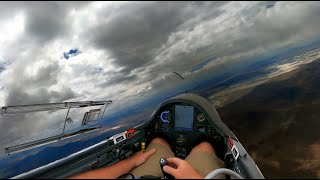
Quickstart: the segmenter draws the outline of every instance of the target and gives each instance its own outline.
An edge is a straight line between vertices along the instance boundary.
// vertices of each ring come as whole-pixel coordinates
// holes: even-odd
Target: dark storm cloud
[[[28,70],[29,69],[25,68],[28,64],[30,69],[31,69],[32,66],[36,66],[35,62],[28,62],[22,63],[26,66],[22,66],[22,64],[18,64],[13,70],[12,76],[14,76],[14,83],[11,83],[19,86],[23,86],[28,89],[31,89],[35,87],[48,87],[48,86],[56,84],[58,80],[59,70],[59,66],[57,61],[52,62],[45,65],[42,65],[37,68],[38,67],[33,67],[32,70]],[[32,71],[32,73],[29,72]]]
[[[210,23],[206,23],[206,21],[194,21],[199,18],[195,18],[189,22],[196,22],[203,27],[194,30],[201,30],[202,34],[196,35],[189,33],[181,37],[187,40],[182,45],[188,47],[189,51],[181,51],[180,53],[178,48],[174,48],[168,47],[169,52],[165,53],[169,56],[166,56],[161,59],[173,59],[168,62],[160,64],[156,68],[163,69],[181,71],[185,71],[190,68],[190,64],[195,64],[202,61],[207,58],[214,57],[239,56],[238,59],[244,62],[244,59],[249,59],[259,54],[267,52],[271,52],[277,49],[286,47],[302,40],[309,40],[320,35],[315,29],[319,29],[319,23],[317,23],[319,15],[319,5],[309,4],[303,6],[296,3],[288,3],[260,2],[252,6],[247,2],[245,8],[241,7],[241,11],[237,12],[235,4],[225,9],[229,9],[235,8],[234,12],[230,10],[221,16],[220,24]],[[239,66],[237,60],[222,62],[228,67]],[[176,37],[172,44],[179,43]],[[291,9],[284,12],[283,9]],[[178,52],[176,55],[169,55]],[[261,8],[266,6],[270,8]],[[199,58],[201,54],[203,58]],[[180,62],[178,63],[170,63],[172,62]]]
[[[24,79],[24,81],[28,84],[33,83],[32,87],[33,86],[46,86],[53,85],[57,83],[58,79],[57,79],[59,71],[59,65],[55,62],[53,63],[43,67],[39,68],[35,75],[34,75],[27,79]]]
[[[1,1],[0,4],[0,21],[3,17],[4,19],[10,17],[11,17],[20,10],[23,8],[20,6],[21,2],[19,2]]]
[[[20,11],[24,13],[26,17],[25,22],[25,26],[26,36],[30,36],[34,40],[40,43],[44,43],[53,39],[59,36],[66,36],[70,34],[69,22],[67,16],[71,9],[75,9],[80,8],[88,4],[90,2],[50,2],[52,1],[44,2],[37,2],[33,1],[27,2],[22,1],[22,2],[16,1],[18,2],[0,2],[0,18],[2,17],[6,18],[11,16]]]
[[[266,2],[265,8],[266,7],[267,8],[271,8],[275,6],[274,5],[276,4],[276,1],[270,1]]]
[[[95,35],[94,39],[98,47],[107,49],[112,55],[116,57],[114,63],[122,67],[125,67],[128,72],[135,68],[143,66],[147,62],[152,60],[152,52],[155,48],[159,48],[167,39],[168,35],[173,31],[182,23],[182,19],[176,17],[179,17],[179,9],[175,6],[168,6],[167,3],[163,4],[161,3],[157,5],[153,4],[139,5],[134,4],[125,8],[129,10],[127,10],[113,18],[109,23],[97,26],[94,29],[100,32],[98,33],[94,31],[93,34]]]
[[[48,88],[53,85],[57,84],[58,80],[59,72],[59,66],[57,61],[54,61],[46,65],[42,65],[36,69],[34,67],[31,75],[27,68],[24,68],[28,65],[36,65],[29,61],[25,61],[17,64],[10,70],[11,81],[5,82],[8,93],[5,100],[6,105],[10,105],[29,104],[37,103],[60,102],[74,97],[77,95],[68,87],[63,87],[60,91],[49,90]]]
[[[136,68],[143,66],[152,61],[155,55],[156,51],[160,49],[162,45],[166,43],[170,34],[177,31],[180,27],[199,12],[201,11],[210,9],[209,14],[212,12],[216,13],[215,16],[219,15],[215,9],[224,3],[210,3],[208,7],[208,3],[188,2],[147,2],[145,3],[132,3],[117,7],[122,11],[113,10],[115,13],[106,12],[109,17],[106,17],[102,14],[97,14],[107,19],[99,19],[99,25],[92,28],[89,33],[96,47],[104,49],[115,57],[114,64],[126,68],[122,71],[129,72]],[[189,25],[192,26],[191,21]],[[210,18],[214,18],[212,15]],[[201,17],[205,19],[207,17]]]
[[[28,93],[19,89],[23,87],[12,87],[7,97],[6,102],[7,105],[11,105],[32,104],[46,103],[53,102],[62,102],[68,99],[74,98],[77,95],[68,87],[66,87],[59,92],[57,91],[49,90],[45,88],[37,88],[35,92],[33,93]]]
[[[230,41],[217,48],[216,51],[220,52],[224,51],[224,54],[233,54],[250,50],[253,50],[258,47],[263,48],[269,51],[276,49],[279,47],[283,48],[294,43],[299,43],[299,41],[309,39],[313,36],[318,36],[318,32],[315,30],[319,28],[318,18],[320,15],[320,4],[303,4],[301,1],[300,4],[304,8],[298,9],[296,4],[289,2],[286,7],[284,2],[281,4],[273,2],[261,2],[261,5],[265,5],[269,9],[265,10],[256,8],[247,12],[246,17],[247,20],[242,22],[239,27],[243,33]],[[291,10],[287,12],[279,10],[286,8],[291,8]],[[228,43],[233,43],[230,47],[223,50],[222,48],[226,47]],[[250,17],[250,15],[255,15],[255,18]]]
[[[110,86],[118,84],[127,83],[133,82],[137,80],[138,78],[137,74],[128,74],[124,72],[120,71],[121,72],[115,72],[111,71],[104,74],[104,76],[106,79],[106,81],[102,83],[99,83],[95,86],[100,87],[106,87],[107,85]]]
[[[66,28],[68,25],[65,17],[67,12],[63,6],[59,6],[57,3],[51,2],[36,2],[28,4],[28,8],[26,14],[26,33],[32,37],[38,38],[36,39],[41,42],[45,42],[50,40],[58,36],[58,35],[68,33],[68,28]]]

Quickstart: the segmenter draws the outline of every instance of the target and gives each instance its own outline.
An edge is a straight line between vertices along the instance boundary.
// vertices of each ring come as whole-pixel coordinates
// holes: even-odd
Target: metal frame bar
[[[67,114],[65,118],[63,130],[62,134],[64,137],[65,133],[65,129],[66,123],[70,109],[72,108],[70,106],[67,113]]]
[[[62,109],[73,108],[81,107],[94,106],[101,105],[110,104],[113,102],[110,100],[106,101],[83,101],[73,102],[55,103],[35,104],[27,105],[7,106],[3,106],[1,110],[2,110],[2,115],[6,115],[20,113],[34,112],[41,111],[45,111]]]
[[[103,116],[105,112],[105,111],[109,104],[112,104],[110,103],[106,104],[105,103],[105,107],[103,112],[101,116],[100,117],[101,120]]]

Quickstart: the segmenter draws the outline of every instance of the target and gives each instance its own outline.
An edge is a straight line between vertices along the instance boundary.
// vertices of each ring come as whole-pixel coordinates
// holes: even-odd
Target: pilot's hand
[[[137,167],[141,165],[152,155],[156,152],[156,149],[154,148],[146,152],[144,152],[140,151],[135,153],[135,154],[131,156],[129,160],[132,162],[133,162],[134,167]]]
[[[197,172],[188,162],[179,158],[173,157],[171,158],[167,158],[168,165],[165,165],[163,168],[164,171],[169,174],[173,176],[177,179],[203,179],[204,177]]]

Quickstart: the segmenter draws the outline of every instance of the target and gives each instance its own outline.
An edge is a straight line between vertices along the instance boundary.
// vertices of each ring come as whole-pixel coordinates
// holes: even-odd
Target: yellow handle
[[[141,142],[141,149],[143,153],[145,150],[145,142]]]

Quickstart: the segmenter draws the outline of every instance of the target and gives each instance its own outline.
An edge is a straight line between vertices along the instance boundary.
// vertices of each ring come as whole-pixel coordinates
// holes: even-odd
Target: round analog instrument
[[[203,122],[205,119],[205,117],[203,113],[199,113],[198,115],[197,113],[197,119],[199,122]]]
[[[171,119],[170,115],[170,111],[163,111],[160,116],[161,121],[164,123],[169,123]]]

